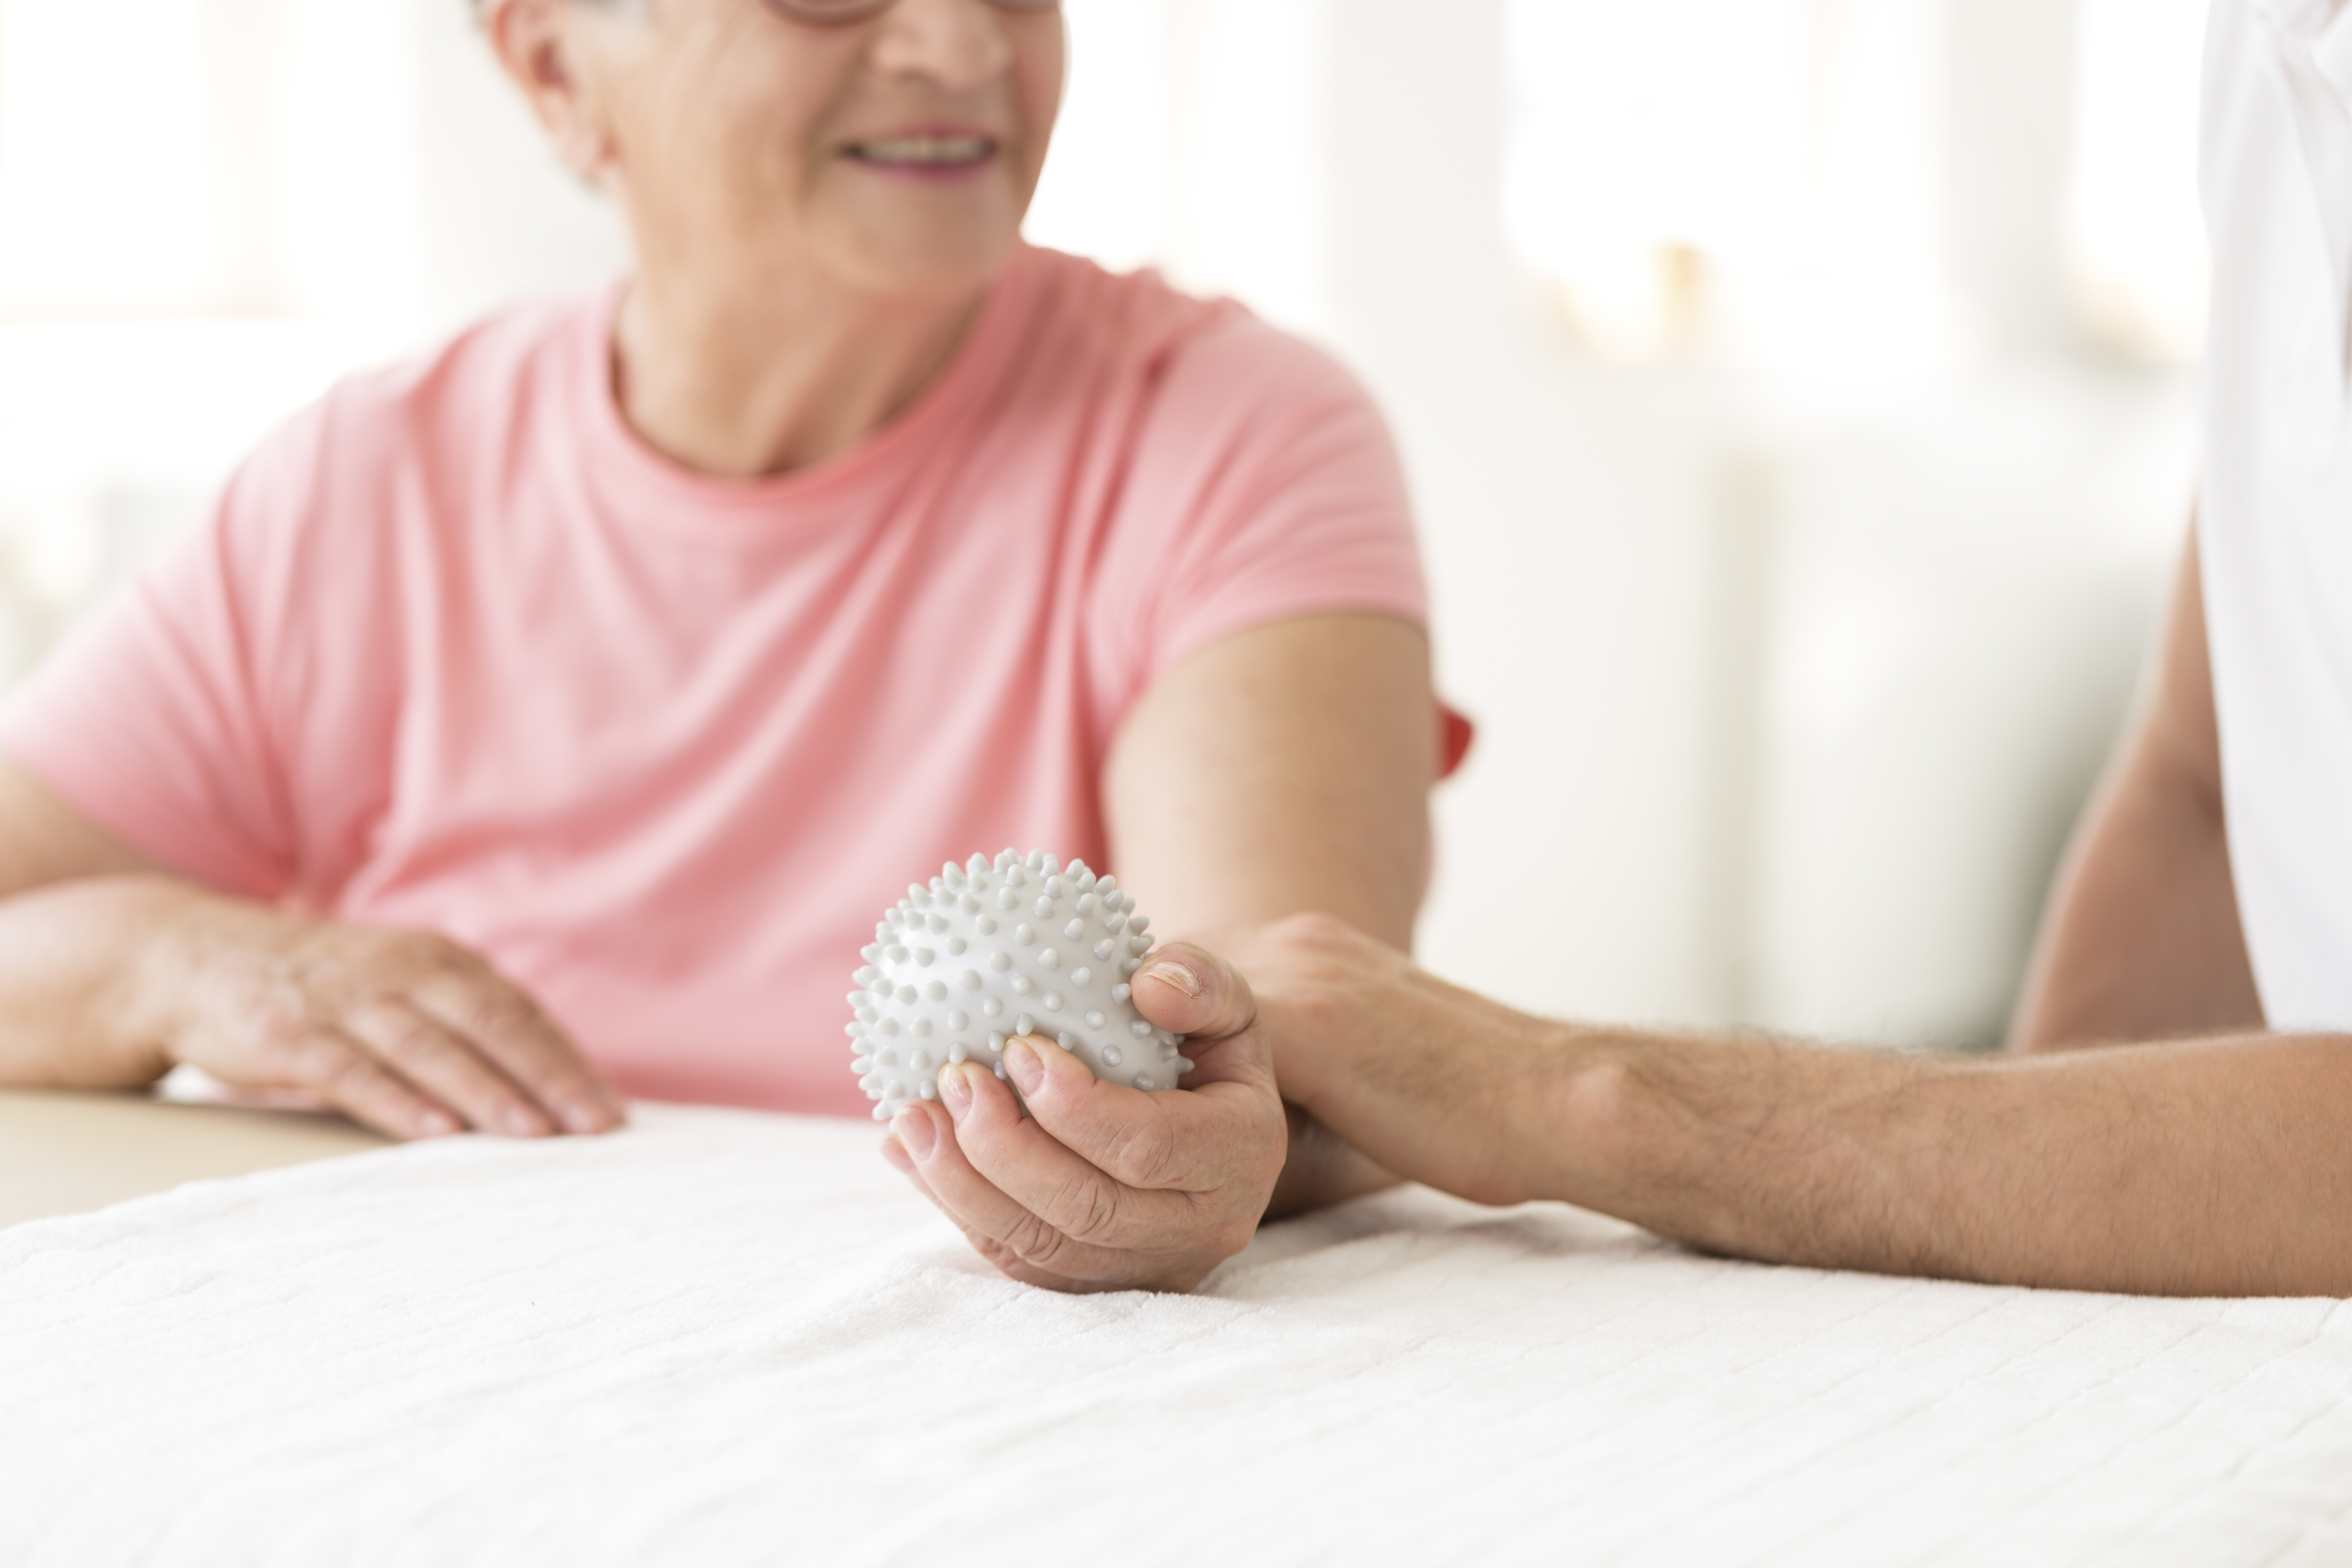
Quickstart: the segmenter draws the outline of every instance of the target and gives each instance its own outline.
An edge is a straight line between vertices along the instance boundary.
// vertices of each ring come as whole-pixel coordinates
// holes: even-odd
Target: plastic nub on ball
[[[1180,1054],[1185,1037],[1154,1027],[1133,1007],[1129,983],[1153,949],[1132,898],[1076,860],[1065,868],[1042,851],[1023,856],[1008,847],[992,860],[976,854],[963,866],[950,865],[884,911],[848,996],[854,1069],[882,1121],[909,1102],[937,1099],[937,1074],[942,1066],[976,1062],[1003,1079],[1003,1047],[1014,1034],[1034,1033],[1054,1038],[1099,1078],[1147,1090],[1172,1089],[1193,1065]]]

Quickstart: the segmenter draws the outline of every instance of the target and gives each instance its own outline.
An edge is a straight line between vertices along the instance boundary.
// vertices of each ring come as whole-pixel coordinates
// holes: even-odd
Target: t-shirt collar
[[[747,479],[711,475],[685,467],[652,447],[628,424],[618,406],[612,371],[614,326],[632,278],[619,277],[600,289],[581,315],[562,370],[573,391],[569,411],[583,441],[583,462],[598,489],[611,497],[641,499],[666,520],[707,521],[730,536],[758,535],[756,525],[852,499],[866,485],[904,468],[909,454],[938,444],[942,432],[988,401],[987,394],[1009,371],[1024,336],[1041,268],[1037,251],[1024,244],[1009,258],[950,361],[907,409],[846,451],[804,469]]]

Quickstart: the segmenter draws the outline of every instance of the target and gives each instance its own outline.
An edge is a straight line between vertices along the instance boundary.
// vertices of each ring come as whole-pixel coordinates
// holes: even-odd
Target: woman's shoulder
[[[565,367],[583,332],[593,332],[601,302],[593,295],[520,307],[484,320],[417,353],[347,374],[264,437],[239,465],[214,510],[213,529],[229,555],[253,573],[288,580],[361,573],[404,537],[466,530],[465,507],[451,499],[499,492],[488,471],[532,447],[522,428],[559,405]]]
[[[516,305],[472,323],[432,345],[383,364],[356,371],[335,383],[314,409],[320,424],[343,440],[392,451],[415,451],[418,443],[461,438],[470,447],[498,437],[501,423],[545,408],[544,393],[563,382],[608,319],[615,286],[608,285],[580,294]]]
[[[1181,290],[1153,267],[1116,273],[1085,258],[1034,247],[1024,258],[1040,321],[1039,345],[1067,362],[1095,361],[1154,383],[1162,407],[1182,407],[1242,425],[1273,411],[1368,410],[1370,399],[1357,377],[1330,353],[1307,338],[1267,321],[1234,299]]]
[[[1015,265],[1016,278],[1036,303],[1040,315],[1065,328],[1137,343],[1151,342],[1216,326],[1228,317],[1245,317],[1248,313],[1234,300],[1190,294],[1171,284],[1157,268],[1149,265],[1118,272],[1089,258],[1040,247],[1024,247]]]

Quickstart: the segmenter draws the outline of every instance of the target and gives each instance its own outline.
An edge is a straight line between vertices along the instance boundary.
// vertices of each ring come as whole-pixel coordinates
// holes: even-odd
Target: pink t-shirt
[[[209,885],[359,922],[437,930],[478,949],[528,989],[624,1087],[639,1095],[864,1114],[843,1034],[848,977],[881,910],[947,861],[1016,845],[1105,865],[1098,776],[1121,716],[1160,671],[1216,637],[1288,616],[1354,608],[1422,620],[1425,607],[1405,494],[1389,436],[1362,390],[1328,358],[1245,313],[1048,251],[1024,250],[1007,268],[951,365],[905,416],[841,458],[783,478],[737,483],[686,472],[639,442],[616,413],[607,365],[618,290],[499,317],[418,362],[350,380],[271,437],[232,481],[206,522],[165,550],[12,697],[0,719],[0,748],[121,839]]]

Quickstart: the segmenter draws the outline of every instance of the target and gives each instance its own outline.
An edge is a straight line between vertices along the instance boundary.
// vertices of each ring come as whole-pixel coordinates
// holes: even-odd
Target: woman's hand
[[[1286,1124],[1249,987],[1231,967],[1199,949],[1178,944],[1160,952],[1134,979],[1134,1004],[1152,1024],[1192,1037],[1184,1048],[1196,1066],[1178,1091],[1148,1092],[1095,1079],[1079,1059],[1042,1037],[1008,1042],[1003,1058],[1021,1101],[984,1067],[969,1063],[939,1072],[940,1104],[911,1104],[897,1117],[883,1150],[1003,1272],[1024,1282],[1071,1291],[1140,1289],[1188,1290],[1251,1240],[1286,1157]]]
[[[168,882],[143,889],[148,934],[129,971],[124,1016],[168,1065],[191,1064],[236,1087],[309,1091],[358,1121],[396,1138],[415,1139],[473,1130],[517,1137],[607,1131],[623,1123],[624,1101],[530,1000],[474,952],[438,935],[319,922]]]

